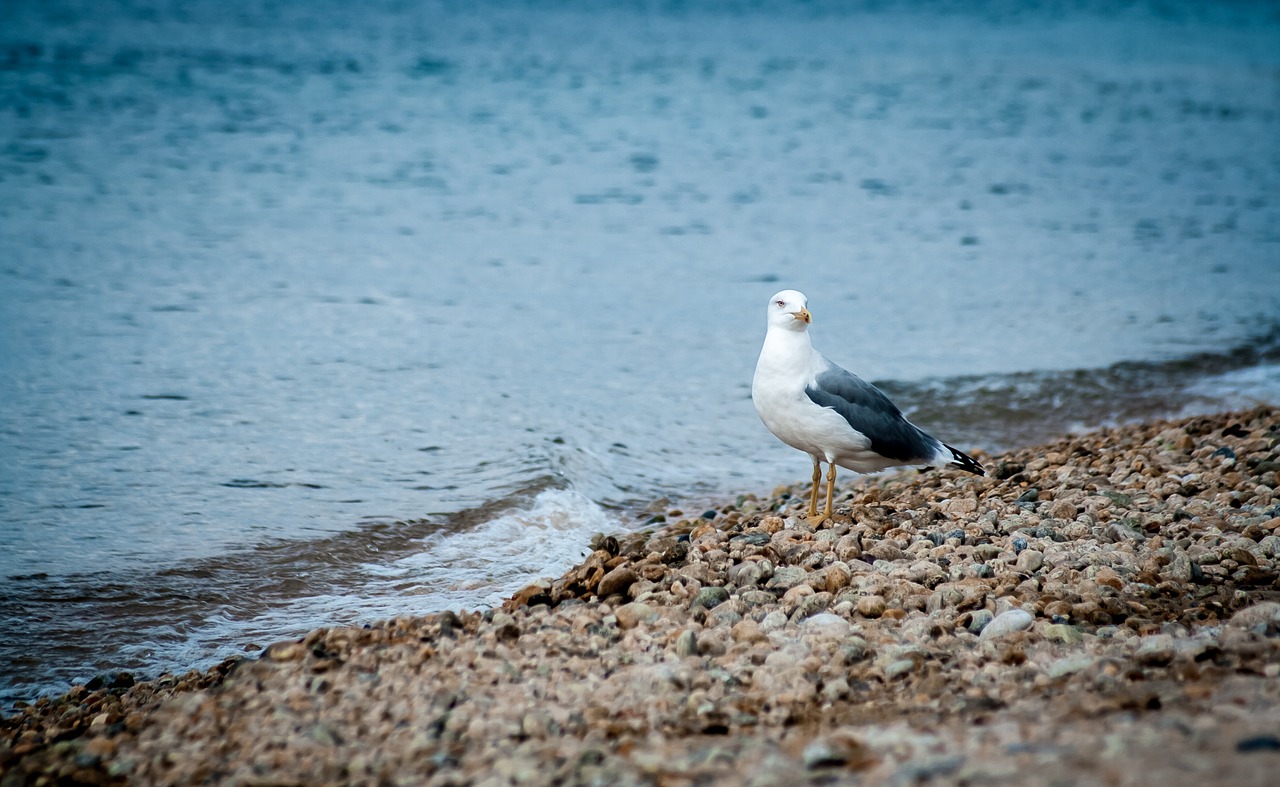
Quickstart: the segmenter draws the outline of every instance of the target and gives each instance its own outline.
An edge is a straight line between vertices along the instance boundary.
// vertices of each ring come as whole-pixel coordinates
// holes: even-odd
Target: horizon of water
[[[1020,4],[556,3],[163,3],[134,0],[108,8],[76,2],[9,3],[0,33],[0,631],[0,701],[51,693],[106,670],[185,670],[316,627],[493,603],[526,582],[570,567],[595,532],[637,527],[655,501],[688,508],[807,480],[808,460],[776,442],[756,419],[748,393],[769,295],[788,286],[809,293],[815,344],[831,359],[882,385],[918,424],[959,447],[998,451],[1101,425],[1280,402],[1280,18],[1261,4],[1081,4],[1069,10]]]

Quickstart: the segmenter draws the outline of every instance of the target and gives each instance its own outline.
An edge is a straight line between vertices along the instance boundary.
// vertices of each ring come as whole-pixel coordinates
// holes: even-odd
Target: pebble
[[[720,605],[729,599],[729,593],[724,587],[711,586],[700,589],[694,597],[690,605],[693,608],[700,608],[710,609]]]
[[[632,602],[617,608],[614,612],[619,628],[624,629],[632,629],[639,625],[656,621],[660,614],[653,608],[644,602]]]
[[[810,770],[835,767],[849,767],[855,770],[870,763],[871,755],[865,743],[851,732],[837,731],[836,733],[825,735],[811,742],[805,746],[801,756],[801,760],[805,768]]]
[[[1249,629],[1259,629],[1261,633],[1272,635],[1280,632],[1280,602],[1265,601],[1247,607],[1238,611],[1230,618],[1229,625],[1240,628]]]
[[[784,627],[788,622],[788,616],[780,610],[773,610],[766,615],[760,622],[760,630],[766,633],[778,630]]]
[[[1078,654],[1059,659],[1051,663],[1045,670],[1046,675],[1051,679],[1057,679],[1086,670],[1094,664],[1094,657],[1084,654]]]
[[[775,569],[772,576],[766,583],[766,587],[784,590],[788,590],[805,582],[808,577],[808,572],[804,568],[789,566],[783,566]]]
[[[813,615],[803,620],[803,627],[806,632],[813,632],[825,636],[843,639],[848,637],[852,632],[852,625],[845,619],[837,615],[825,612]]]
[[[1044,563],[1044,556],[1042,552],[1034,549],[1027,549],[1019,553],[1016,564],[1018,570],[1023,573],[1032,574],[1040,570]]]
[[[602,598],[617,594],[625,593],[640,578],[630,566],[619,566],[606,574],[601,580],[596,593]]]
[[[970,633],[979,634],[991,623],[995,616],[990,610],[984,609],[978,609],[969,614],[966,628]]]
[[[1161,666],[1169,664],[1176,654],[1174,639],[1171,635],[1164,634],[1142,637],[1134,654],[1135,660],[1140,664],[1151,666]]]
[[[981,630],[980,639],[985,640],[997,639],[1021,631],[1029,629],[1034,624],[1034,617],[1024,610],[1015,608],[1004,612],[996,616]]]
[[[1070,625],[1056,623],[1045,626],[1042,631],[1042,636],[1047,640],[1058,641],[1068,645],[1075,645],[1083,642],[1083,635],[1078,628]]]
[[[886,603],[884,598],[878,595],[872,595],[859,598],[856,605],[857,612],[864,617],[873,619],[881,617],[886,612]]]
[[[697,638],[695,632],[687,629],[680,634],[676,641],[675,647],[677,655],[684,657],[695,656],[699,654],[699,648]]]

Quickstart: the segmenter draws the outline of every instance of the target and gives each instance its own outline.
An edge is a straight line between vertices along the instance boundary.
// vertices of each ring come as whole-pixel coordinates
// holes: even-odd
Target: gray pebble
[[[989,640],[1003,637],[1016,632],[1029,629],[1034,622],[1034,617],[1029,613],[1021,609],[1015,608],[996,616],[981,632],[980,639]]]

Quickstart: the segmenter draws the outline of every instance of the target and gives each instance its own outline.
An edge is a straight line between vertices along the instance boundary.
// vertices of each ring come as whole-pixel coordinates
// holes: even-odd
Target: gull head
[[[812,319],[811,315],[807,308],[807,297],[801,292],[794,290],[782,290],[771,297],[768,309],[768,328],[778,328],[802,332],[806,330]]]

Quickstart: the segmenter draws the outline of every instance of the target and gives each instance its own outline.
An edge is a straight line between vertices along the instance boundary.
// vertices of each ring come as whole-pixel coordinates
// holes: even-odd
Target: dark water
[[[985,4],[213,3],[9,2],[0,7],[0,698],[31,697],[111,669],[180,670],[320,625],[491,603],[524,581],[566,568],[594,532],[635,525],[635,512],[654,499],[706,501],[805,479],[809,463],[765,433],[749,403],[749,383],[769,294],[789,286],[809,293],[816,341],[827,355],[887,388],[918,422],[954,444],[993,450],[1103,423],[1280,401],[1280,19],[1271,4]]]

